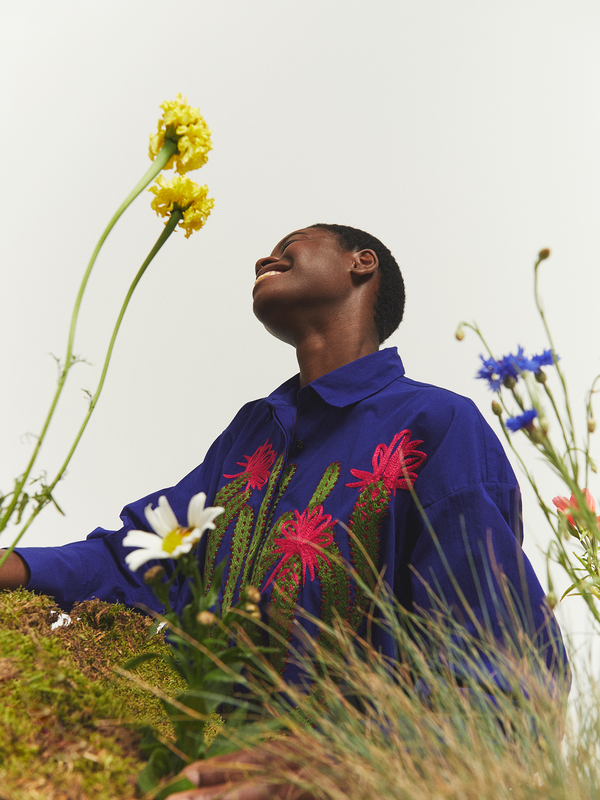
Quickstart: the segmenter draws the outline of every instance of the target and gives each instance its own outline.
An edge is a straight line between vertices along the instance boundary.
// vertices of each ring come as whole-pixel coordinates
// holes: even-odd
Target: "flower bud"
[[[256,604],[260,602],[261,598],[261,594],[257,588],[249,584],[244,591],[244,595],[246,599],[252,603]]]
[[[258,608],[255,604],[251,603],[246,603],[244,607],[245,611],[250,613],[255,612],[259,609]]]
[[[541,249],[538,255],[539,261],[545,260],[545,259],[549,258],[550,254],[550,250],[547,248]]]
[[[588,432],[592,434],[595,430],[596,426],[596,422],[594,418],[590,417],[587,421]]]
[[[597,467],[595,463],[596,462],[591,461],[590,463],[590,467],[593,473],[596,474],[597,474]]]
[[[250,617],[256,620],[261,620],[261,614],[259,610],[256,610],[250,614]]]
[[[464,340],[465,336],[464,330],[462,324],[460,324],[457,329],[455,333],[455,338],[459,341],[460,341]]]
[[[550,591],[546,597],[546,601],[550,609],[554,609],[556,606],[558,601],[556,595],[553,591]]]
[[[196,618],[199,623],[203,625],[210,626],[214,624],[218,620],[215,614],[209,611],[202,611],[198,613]]]
[[[531,440],[535,443],[539,444],[543,444],[544,440],[544,435],[542,431],[537,427],[532,424],[525,428],[529,435]]]
[[[155,565],[146,571],[144,575],[144,582],[149,585],[157,583],[161,580],[164,575],[164,568],[159,565]]]
[[[505,377],[503,381],[503,385],[508,389],[513,389],[516,384],[516,380],[513,376],[509,375]]]
[[[492,401],[491,407],[493,412],[496,416],[501,417],[503,413],[503,411],[502,407],[496,400]]]
[[[542,384],[546,383],[547,379],[547,377],[545,373],[540,368],[535,374],[535,378],[538,383]]]
[[[545,417],[541,416],[540,415],[539,420],[540,429],[544,435],[548,435],[547,434],[549,430],[549,425],[548,421]]]

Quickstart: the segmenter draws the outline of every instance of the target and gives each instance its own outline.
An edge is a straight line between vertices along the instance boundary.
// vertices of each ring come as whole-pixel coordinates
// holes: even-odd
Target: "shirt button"
[[[302,450],[304,446],[304,442],[301,440],[297,440],[295,446],[297,450]]]

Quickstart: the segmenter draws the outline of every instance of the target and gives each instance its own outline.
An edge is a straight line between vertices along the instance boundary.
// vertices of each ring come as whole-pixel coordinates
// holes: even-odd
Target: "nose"
[[[279,258],[272,256],[266,256],[258,259],[255,265],[255,274],[257,274],[261,268],[265,267],[269,264],[277,262]]]

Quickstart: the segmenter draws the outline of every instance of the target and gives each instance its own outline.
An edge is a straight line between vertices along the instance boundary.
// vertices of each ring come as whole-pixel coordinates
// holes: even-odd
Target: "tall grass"
[[[240,782],[289,783],[324,800],[388,800],[482,800],[506,798],[574,800],[600,797],[600,686],[587,676],[587,694],[579,696],[578,725],[566,724],[566,701],[570,680],[569,672],[560,666],[560,656],[549,666],[535,636],[507,636],[502,644],[483,629],[469,635],[454,616],[441,610],[428,618],[406,611],[380,585],[371,595],[372,605],[367,626],[385,625],[392,633],[398,650],[396,659],[385,658],[366,638],[358,638],[341,619],[330,629],[314,618],[309,619],[320,627],[317,637],[302,636],[293,658],[305,675],[302,685],[286,683],[272,671],[265,659],[263,667],[269,679],[256,672],[252,681],[252,694],[262,702],[268,727],[277,723],[283,735],[263,737],[260,747],[268,752],[267,766],[237,773]],[[245,745],[257,746],[261,722],[254,727],[228,731],[227,724],[218,738],[213,753]]]

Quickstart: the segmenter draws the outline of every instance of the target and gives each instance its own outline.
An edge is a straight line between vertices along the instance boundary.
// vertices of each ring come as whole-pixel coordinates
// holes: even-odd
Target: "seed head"
[[[244,591],[246,599],[252,603],[258,604],[261,599],[261,594],[257,588],[249,584]]]
[[[538,257],[540,261],[547,259],[550,255],[550,249],[546,248],[543,249],[539,251]]]
[[[161,580],[164,575],[164,568],[159,565],[155,565],[146,571],[144,575],[144,582],[149,585],[157,583]]]
[[[217,620],[217,618],[215,614],[209,611],[200,611],[197,616],[197,620],[200,624],[208,626],[214,625]]]

